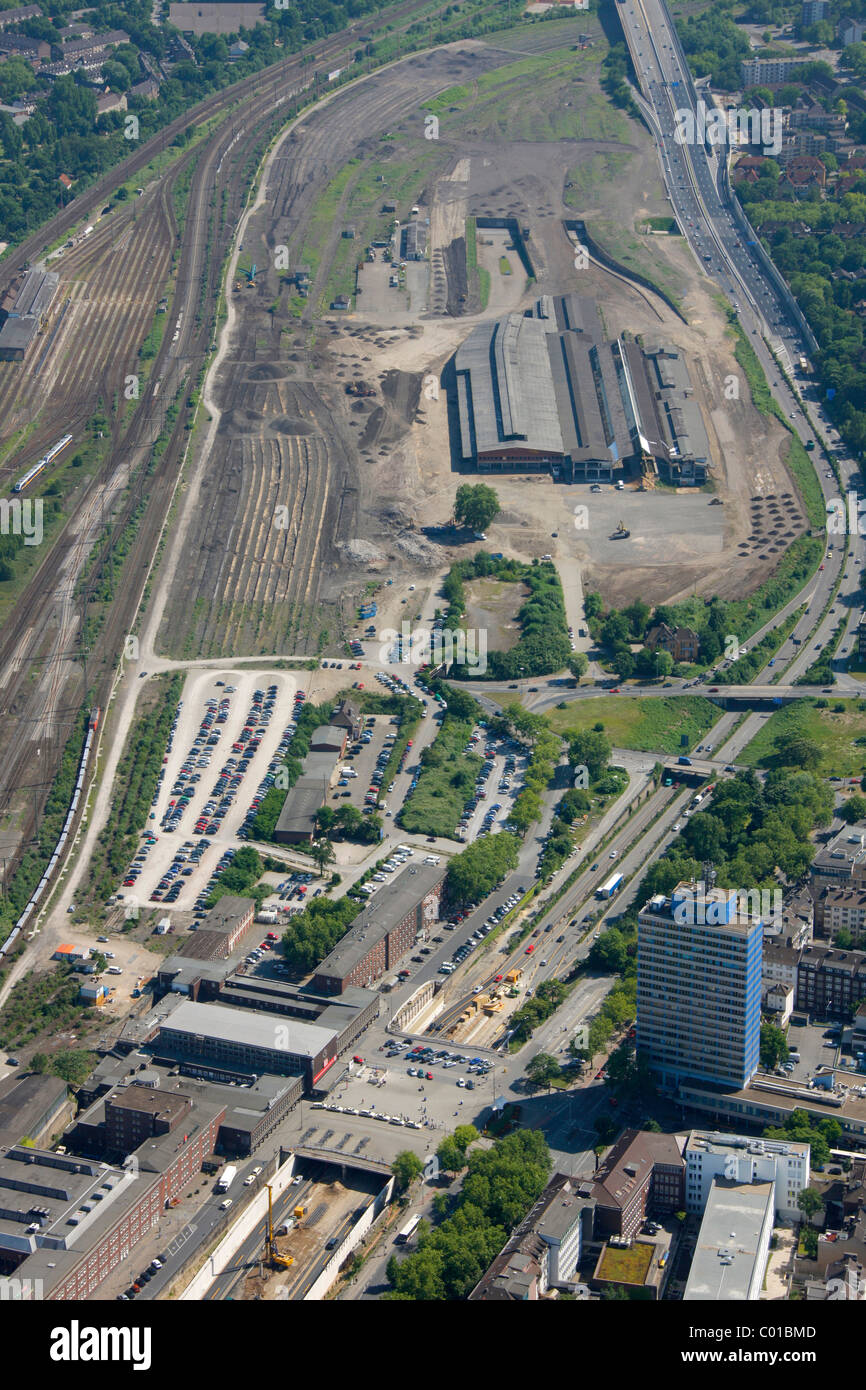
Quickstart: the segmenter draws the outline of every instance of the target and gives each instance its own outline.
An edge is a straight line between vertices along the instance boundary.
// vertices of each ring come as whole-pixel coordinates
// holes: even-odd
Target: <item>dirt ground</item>
[[[574,592],[590,586],[617,604],[638,594],[661,603],[695,591],[740,595],[759,583],[805,523],[781,456],[785,432],[753,409],[710,287],[680,237],[638,237],[637,225],[667,208],[649,135],[620,116],[627,139],[509,139],[507,130],[490,139],[483,107],[471,107],[443,128],[441,171],[415,192],[430,229],[430,297],[388,288],[382,257],[362,269],[364,292],[350,313],[296,321],[268,308],[279,279],[266,267],[254,291],[233,296],[232,335],[212,392],[221,415],[195,504],[194,541],[183,549],[159,642],[174,655],[340,652],[369,577],[392,579],[391,608],[379,622],[420,615],[442,574],[467,546],[446,532],[456,487],[441,373],[478,318],[527,306],[535,294],[578,291],[598,299],[607,333],[669,338],[685,350],[711,442],[713,486],[725,506],[709,508],[706,492],[627,492],[610,501],[538,476],[496,475],[502,511],[488,534],[495,547],[524,559],[550,551],[561,566],[581,571]],[[267,265],[271,247],[285,239],[298,255],[315,197],[352,155],[378,160],[377,132],[387,130],[394,160],[412,149],[405,101],[490,70],[508,59],[505,53],[474,42],[398,65],[376,84],[340,95],[276,148],[262,186],[264,193],[244,232],[246,251]],[[678,296],[687,324],[661,299],[594,266],[578,271],[563,220],[576,215],[592,226],[617,228],[619,255],[640,256],[643,267]],[[490,302],[483,316],[465,295],[465,222],[468,214],[515,217],[527,230],[538,282],[533,286],[503,233],[478,229],[478,261],[490,274]],[[336,217],[315,276],[320,289],[341,240]],[[779,529],[769,535],[751,500],[780,502]],[[573,90],[575,108],[598,99],[597,79],[589,74]],[[572,513],[579,503],[590,506],[591,526],[578,531]],[[633,534],[626,544],[608,538],[621,518]],[[345,388],[358,379],[372,394],[353,396]],[[527,90],[539,104],[538,82],[527,78]],[[504,254],[513,268],[508,276],[499,267]]]

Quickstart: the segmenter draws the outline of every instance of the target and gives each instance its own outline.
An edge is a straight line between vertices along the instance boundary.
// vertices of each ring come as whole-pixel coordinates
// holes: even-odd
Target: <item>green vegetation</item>
[[[765,1070],[772,1071],[788,1059],[789,1048],[785,1032],[771,1023],[765,1022],[760,1025],[760,1064]]]
[[[728,91],[738,91],[742,85],[740,62],[751,54],[748,36],[733,20],[734,5],[728,0],[717,1],[711,8],[697,15],[693,15],[684,20],[678,19],[676,26],[681,43],[695,78],[710,75],[712,86]]]
[[[699,696],[667,697],[630,697],[622,696],[601,696],[589,702],[573,701],[563,709],[555,709],[544,715],[550,727],[567,738],[600,722],[611,743],[617,747],[674,754],[682,751],[682,736],[687,738],[687,747],[694,747],[703,740],[719,716],[717,708],[709,701]]]
[[[723,653],[727,634],[736,634],[741,645],[800,591],[814,572],[823,555],[823,543],[819,537],[800,536],[788,547],[772,576],[747,598],[727,601],[714,596],[710,601],[694,596],[675,604],[661,605],[652,610],[640,599],[621,611],[614,609],[605,610],[600,593],[589,591],[585,598],[585,609],[591,634],[609,653],[609,662],[623,680],[629,677],[650,678],[657,674],[654,662],[662,653],[651,653],[646,648],[633,655],[629,644],[644,640],[650,627],[661,622],[689,627],[698,634],[700,641],[700,661],[702,665],[716,662]],[[723,671],[714,678],[721,684],[728,678]]]
[[[418,1176],[423,1172],[423,1164],[420,1158],[411,1150],[404,1150],[397,1154],[391,1166],[391,1170],[395,1178],[398,1190],[405,1191]]]
[[[665,216],[650,216],[643,219],[643,225],[647,226],[650,230],[657,232],[664,232],[670,234],[679,234],[679,227],[676,218]]]
[[[300,973],[305,973],[316,967],[335,947],[361,909],[361,903],[346,895],[335,901],[323,897],[314,899],[299,913],[295,914],[282,938],[282,947],[288,966]]]
[[[507,832],[499,832],[478,839],[450,860],[446,876],[445,888],[448,900],[457,906],[480,901],[495,889],[508,872],[518,867],[519,837]]]
[[[222,897],[230,894],[253,897],[258,907],[263,899],[273,891],[266,885],[256,886],[265,870],[265,866],[257,850],[248,844],[238,850],[228,867],[223,869],[207,900],[207,906],[212,908]]]
[[[0,1045],[6,1048],[19,1047],[33,1041],[48,1031],[55,1036],[64,1029],[72,1025],[77,1027],[94,1016],[93,1011],[83,1007],[78,1001],[80,986],[85,977],[74,972],[68,966],[61,964],[54,969],[37,975],[31,970],[14,988],[0,1012]]]
[[[434,741],[422,751],[420,758],[421,770],[417,785],[407,798],[397,818],[398,824],[411,833],[422,833],[453,838],[465,805],[472,795],[482,758],[465,750],[475,722],[454,716],[449,707]]]
[[[501,510],[497,493],[488,484],[462,484],[457,489],[454,506],[454,517],[457,524],[466,526],[477,532],[483,532]]]
[[[116,775],[108,819],[99,836],[89,867],[88,893],[103,899],[114,892],[118,881],[138,848],[140,834],[146,827],[171,726],[185,680],[181,673],[156,676],[145,693],[145,710],[130,729]]]
[[[738,757],[738,761],[760,768],[777,768],[788,766],[807,766],[822,776],[862,777],[866,772],[866,703],[856,700],[837,701],[843,707],[830,709],[824,701],[804,700],[788,704],[774,712]]]
[[[789,765],[772,769],[762,785],[752,770],[717,784],[708,810],[694,813],[664,857],[652,864],[643,879],[637,898],[641,902],[657,893],[668,893],[681,879],[700,878],[702,864],[710,859],[716,868],[718,887],[741,889],[778,888],[777,869],[792,883],[806,873],[815,849],[809,836],[816,827],[831,823],[833,794],[795,755]]]
[[[783,1128],[768,1127],[762,1132],[765,1138],[800,1141],[811,1144],[811,1164],[814,1169],[830,1162],[830,1148],[838,1146],[842,1135],[841,1125],[834,1119],[829,1117],[818,1121],[812,1120],[805,1110],[794,1109],[788,1117]]]
[[[547,674],[565,668],[571,653],[561,582],[552,563],[532,561],[531,565],[508,559],[495,560],[488,552],[478,551],[474,558],[456,563],[445,578],[442,591],[449,605],[446,615],[446,627],[453,631],[458,629],[468,604],[464,583],[476,578],[493,577],[507,582],[524,583],[529,588],[529,595],[519,610],[520,639],[506,652],[488,652],[486,679],[511,680],[519,676]],[[477,679],[481,673],[474,667],[454,667],[452,677]]]
[[[60,764],[45,803],[37,843],[25,851],[16,871],[10,880],[5,896],[0,901],[0,936],[4,940],[25,907],[53,855],[69,809],[80,762],[89,710],[82,709],[74,721],[73,728],[62,754]]]
[[[394,1289],[385,1299],[440,1301],[466,1298],[505,1243],[512,1229],[520,1222],[547,1185],[551,1157],[541,1132],[520,1130],[499,1139],[488,1149],[476,1149],[468,1155],[468,1170],[451,1216],[431,1231],[421,1234],[417,1251],[400,1261],[393,1257],[388,1263],[388,1277]]]

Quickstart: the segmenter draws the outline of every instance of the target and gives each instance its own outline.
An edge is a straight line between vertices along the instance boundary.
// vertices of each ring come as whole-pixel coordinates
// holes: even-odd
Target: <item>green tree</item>
[[[866,815],[866,796],[855,795],[847,799],[838,809],[837,814],[848,823],[853,823],[863,820]]]
[[[458,487],[455,498],[454,513],[456,522],[466,526],[477,532],[483,532],[500,511],[499,499],[494,489],[483,484],[463,484]]]
[[[588,666],[588,658],[586,653],[582,651],[575,651],[570,656],[567,663],[568,668],[575,677],[579,679],[586,673]]]
[[[526,1067],[526,1076],[533,1085],[543,1086],[549,1091],[554,1081],[558,1080],[562,1074],[561,1066],[552,1055],[540,1051],[530,1059]]]
[[[308,852],[319,868],[319,876],[323,876],[325,866],[334,862],[336,857],[332,842],[328,839],[324,838],[314,841],[311,845]]]
[[[391,1170],[399,1190],[406,1190],[416,1178],[420,1176],[423,1171],[423,1163],[417,1154],[410,1150],[403,1150],[397,1154],[391,1166]]]
[[[671,654],[660,647],[653,655],[653,662],[654,672],[657,677],[661,678],[669,676],[673,669],[674,663]]]
[[[786,1036],[783,1030],[771,1023],[762,1023],[760,1030],[760,1064],[766,1070],[772,1070],[788,1059],[789,1049]]]
[[[436,1156],[442,1169],[449,1173],[455,1173],[461,1170],[465,1165],[465,1150],[456,1140],[454,1136],[446,1136],[440,1143],[436,1151]]]
[[[824,1203],[818,1192],[813,1187],[805,1187],[797,1195],[797,1206],[807,1221],[819,1211],[823,1209]]]

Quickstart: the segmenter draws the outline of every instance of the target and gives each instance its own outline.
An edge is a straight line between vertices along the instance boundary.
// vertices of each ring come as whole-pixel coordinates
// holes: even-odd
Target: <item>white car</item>
[[[673,827],[673,832],[678,832],[682,829],[681,822],[677,822]]]

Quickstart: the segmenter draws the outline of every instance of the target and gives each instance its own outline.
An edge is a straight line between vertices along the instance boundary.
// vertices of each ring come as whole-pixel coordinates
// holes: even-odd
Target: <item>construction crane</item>
[[[265,1255],[275,1268],[286,1269],[292,1266],[294,1262],[293,1257],[280,1254],[275,1241],[272,1214],[272,1188],[270,1184],[266,1184],[268,1193],[268,1210],[266,1244]]]

